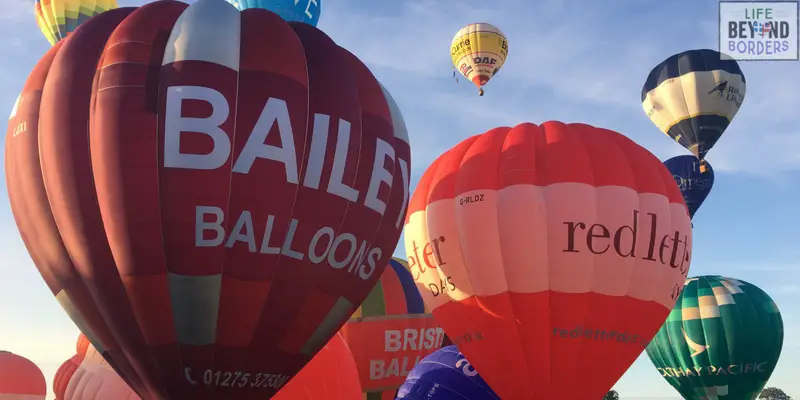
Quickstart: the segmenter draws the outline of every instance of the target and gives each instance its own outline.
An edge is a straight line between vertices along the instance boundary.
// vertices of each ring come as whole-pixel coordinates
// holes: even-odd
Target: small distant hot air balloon
[[[678,186],[685,201],[691,218],[692,218],[709,194],[713,186],[714,180],[714,173],[710,163],[705,162],[705,172],[701,172],[699,167],[700,162],[695,156],[689,155],[680,155],[667,160],[663,163],[671,173],[675,181]]]
[[[309,24],[313,26],[317,26],[321,13],[321,6],[322,0],[226,0],[240,10],[255,8],[265,9],[275,13],[285,20],[291,22],[301,22]]]
[[[687,280],[682,294],[668,318],[647,348],[647,354],[662,376],[687,400],[723,399],[752,400],[756,399],[771,375],[778,361],[782,348],[784,333],[782,318],[776,305],[769,295],[756,286],[741,280],[717,276],[700,276]]]
[[[440,348],[445,338],[444,331],[437,324],[424,302],[405,261],[398,258],[392,258],[376,286],[346,324],[341,328],[340,332],[349,346],[355,358],[366,399],[393,399],[395,391],[404,382],[407,375],[420,359]]]
[[[410,270],[435,319],[501,399],[519,398],[572,400],[601,399],[641,353],[671,311],[690,267],[692,235],[686,205],[668,170],[657,157],[619,133],[587,125],[546,122],[539,126],[525,122],[512,128],[502,127],[468,138],[438,158],[422,176],[411,199],[404,232]],[[586,374],[586,365],[604,365]]]
[[[453,344],[442,348],[427,356],[412,370],[407,379],[400,388],[396,398],[400,400],[501,400],[472,366],[465,357]]]
[[[44,376],[39,368],[32,362],[25,358],[6,351],[0,351],[0,399],[6,400],[44,400],[46,396],[47,386]]]
[[[362,398],[362,389],[359,381],[358,370],[350,350],[341,335],[337,333],[309,363],[274,396],[272,400],[354,400]]]
[[[32,70],[9,120],[4,157],[9,198],[18,228],[37,269],[62,307],[122,378],[143,397],[178,400],[211,398],[262,399],[273,395],[335,335],[376,284],[399,240],[408,200],[410,145],[397,107],[366,65],[320,30],[307,24],[286,22],[273,13],[258,9],[242,11],[222,0],[199,0],[190,4],[158,0],[139,7],[118,8],[97,15],[47,52]],[[251,377],[247,385],[226,385],[238,371]]]
[[[483,86],[487,84],[489,80],[493,78],[505,63],[508,53],[508,41],[499,28],[487,23],[474,23],[466,26],[457,32],[451,44],[451,56],[454,69],[460,73],[479,88],[479,96],[483,96]]]
[[[51,44],[54,44],[65,38],[87,20],[98,14],[118,7],[116,0],[35,0],[35,11],[37,23],[41,31]]]
[[[80,365],[83,358],[82,356],[76,354],[76,355],[65,361],[56,372],[53,379],[53,391],[56,397],[56,400],[64,400],[65,393],[69,382]]]
[[[705,155],[717,142],[739,110],[744,100],[746,90],[745,77],[736,60],[710,49],[688,51],[676,54],[654,67],[643,86],[641,99],[644,112],[658,128],[694,154],[701,162],[700,171],[705,172]]]

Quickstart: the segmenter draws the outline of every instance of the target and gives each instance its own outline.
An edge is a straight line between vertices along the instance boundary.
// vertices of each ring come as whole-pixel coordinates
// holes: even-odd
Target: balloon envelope
[[[409,143],[395,104],[364,64],[317,29],[307,24],[289,24],[266,10],[250,9],[240,12],[222,0],[199,0],[190,6],[176,1],[156,1],[137,8],[119,8],[98,15],[50,50],[32,71],[9,121],[5,157],[8,192],[17,225],[34,263],[63,308],[120,375],[144,397],[179,399],[218,398],[261,399],[277,392],[341,327],[377,282],[400,236],[408,198]],[[231,384],[236,373],[250,373],[250,382]]]
[[[466,358],[453,344],[442,348],[422,359],[410,373],[398,392],[397,399],[410,400],[501,400],[499,398],[471,365]]]
[[[380,398],[387,392],[394,398],[395,391],[405,381],[405,377],[419,360],[441,347],[445,336],[443,330],[436,323],[431,313],[426,307],[404,260],[393,258],[383,273],[379,282],[358,309],[340,331],[352,351],[356,361],[362,386],[366,394],[367,399]]]
[[[32,362],[25,358],[6,351],[0,351],[0,398],[10,400],[44,400],[46,395],[46,381],[40,369]]]
[[[451,49],[451,56],[453,65],[456,70],[478,87],[481,88],[493,78],[504,64],[508,54],[508,41],[500,29],[488,23],[474,23],[466,26],[458,31],[452,40]]]
[[[770,296],[756,286],[741,280],[717,276],[700,276],[687,280],[683,292],[671,314],[647,348],[647,354],[662,376],[687,400],[720,399],[755,400],[760,393],[775,368],[781,352],[784,335],[783,323],[779,310]]]
[[[547,122],[539,126],[529,123],[493,129],[465,140],[435,160],[422,177],[411,199],[404,235],[411,273],[434,317],[500,398],[517,398],[521,392],[534,399],[601,399],[644,349],[673,307],[690,265],[691,229],[687,208],[668,170],[654,155],[619,133],[587,125]],[[585,367],[602,363],[603,367],[586,374]],[[657,251],[657,243],[665,243],[665,251]]]
[[[341,335],[337,334],[331,340],[282,390],[272,399],[277,400],[355,400],[363,397],[358,375],[358,370],[350,350]]]
[[[54,44],[65,38],[73,32],[82,24],[92,17],[108,10],[118,8],[116,0],[35,0],[34,7],[37,23],[41,31],[51,44]]]
[[[713,169],[707,161],[705,171],[701,172],[699,166],[700,162],[695,156],[689,155],[681,155],[666,160],[664,164],[672,174],[673,177],[680,190],[692,218],[696,212],[710,193],[714,182],[714,174]]]
[[[682,52],[671,56],[653,68],[643,86],[641,98],[644,111],[658,128],[690,151],[698,158],[703,160],[707,152],[715,145],[738,111],[745,97],[746,87],[745,77],[736,60],[711,49],[701,49]]]
[[[277,14],[286,21],[307,23],[313,26],[317,26],[321,13],[321,6],[322,0],[226,0],[240,10],[244,10],[252,8],[259,8],[268,10]]]

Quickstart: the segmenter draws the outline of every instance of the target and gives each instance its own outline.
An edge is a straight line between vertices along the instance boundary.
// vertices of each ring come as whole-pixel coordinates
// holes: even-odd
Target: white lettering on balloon
[[[199,86],[175,86],[167,88],[164,148],[164,168],[212,170],[222,167],[228,160],[231,152],[231,142],[221,126],[231,115],[230,106],[223,94],[213,89]],[[293,184],[299,184],[299,161],[287,104],[283,99],[268,98],[258,119],[244,147],[233,165],[232,173],[247,174],[257,159],[273,160],[281,164],[286,181]],[[330,194],[361,204],[383,216],[386,210],[386,202],[378,197],[381,188],[385,186],[392,187],[393,172],[385,168],[386,160],[395,162],[396,154],[393,146],[380,138],[376,138],[375,155],[368,189],[363,197],[357,190],[343,183],[344,169],[347,164],[350,138],[350,122],[339,119],[330,177],[325,190]],[[331,135],[329,124],[330,116],[322,114],[315,114],[309,156],[305,165],[307,173],[302,184],[306,187],[318,190],[327,153],[327,143]],[[203,134],[211,139],[214,148],[207,154],[189,154],[181,152],[181,138],[184,133]],[[208,102],[212,109],[211,115],[205,118],[186,117],[182,115],[183,104],[188,100]],[[399,228],[408,199],[408,160],[396,159],[403,182],[403,203],[398,217],[394,220]],[[282,146],[273,146],[265,144],[268,135],[276,123]]]

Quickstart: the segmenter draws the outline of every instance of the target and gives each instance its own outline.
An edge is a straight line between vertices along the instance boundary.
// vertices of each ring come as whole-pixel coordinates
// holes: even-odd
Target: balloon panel
[[[499,400],[499,398],[471,365],[464,355],[455,347],[451,345],[438,350],[427,356],[412,370],[407,379],[403,384],[398,392],[397,399],[416,400]]]
[[[436,160],[422,176],[411,200],[404,234],[410,269],[424,299],[444,330],[501,398],[513,398],[515,393],[528,393],[534,398],[560,398],[562,387],[574,387],[573,398],[601,398],[635,360],[664,321],[677,298],[690,265],[692,233],[687,209],[673,178],[661,161],[642,147],[616,132],[581,124],[545,123],[540,126],[525,123],[512,128],[497,128],[465,140]],[[602,362],[605,367],[586,376],[584,366]]]
[[[657,65],[650,73],[642,89],[642,104],[644,111],[658,128],[701,159],[715,144],[738,111],[744,99],[746,90],[745,78],[737,62],[732,59],[721,59],[722,55],[715,50],[692,50],[674,55]]]
[[[349,344],[359,369],[359,376],[365,391],[382,391],[382,388],[395,388],[400,386],[408,373],[421,358],[442,346],[444,332],[431,316],[410,317],[404,318],[388,319],[346,324],[341,331]]]
[[[508,54],[508,42],[504,34],[495,26],[485,23],[475,23],[467,26],[458,31],[453,39],[451,46],[451,55],[453,66],[465,77],[479,87],[485,85],[499,70],[504,64]]]
[[[784,332],[781,316],[773,300],[759,288],[745,281],[717,276],[701,276],[688,279],[683,292],[672,312],[647,349],[648,355],[664,378],[688,400],[699,400],[715,396],[720,400],[746,399],[753,400],[760,393],[776,366],[782,347]]]
[[[303,22],[316,27],[320,17],[322,0],[226,0],[240,10],[255,8],[262,8],[273,12],[277,14],[286,21],[299,22]]]
[[[664,162],[665,166],[670,170],[676,183],[677,184],[686,203],[689,213],[692,218],[709,194],[713,186],[714,180],[714,173],[710,163],[705,160],[705,172],[700,171],[700,162],[695,156],[689,155],[681,155],[669,159]]]
[[[28,80],[9,124],[5,159],[9,195],[20,232],[36,266],[66,311],[121,375],[145,397],[196,398],[213,397],[260,398],[276,392],[336,333],[377,282],[399,238],[408,198],[409,138],[388,95],[364,64],[317,29],[306,24],[287,24],[276,15],[257,8],[240,12],[226,2],[201,0],[189,6],[179,2],[157,1],[141,7],[111,10],[90,20],[42,59]],[[243,387],[224,384],[236,371],[250,373],[254,380]]]
[[[368,398],[384,396],[389,391],[393,400],[394,390],[402,384],[407,374],[419,360],[442,346],[445,334],[426,309],[421,296],[407,267],[407,262],[393,257],[379,281],[356,312],[340,331],[350,347],[358,367],[361,384]]]

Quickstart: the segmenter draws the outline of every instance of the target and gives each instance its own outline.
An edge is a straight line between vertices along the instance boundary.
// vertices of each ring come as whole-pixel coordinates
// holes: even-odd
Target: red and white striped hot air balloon
[[[0,351],[0,399],[5,400],[44,400],[46,395],[47,387],[44,376],[40,369],[31,361],[21,356],[5,351]]]
[[[498,128],[467,139],[437,159],[423,175],[410,202],[405,228],[405,239],[410,268],[424,299],[442,328],[501,398],[581,400],[602,397],[636,359],[665,320],[680,291],[689,268],[692,236],[689,214],[674,179],[658,158],[621,134],[587,125],[547,122],[539,126],[532,124]]]

